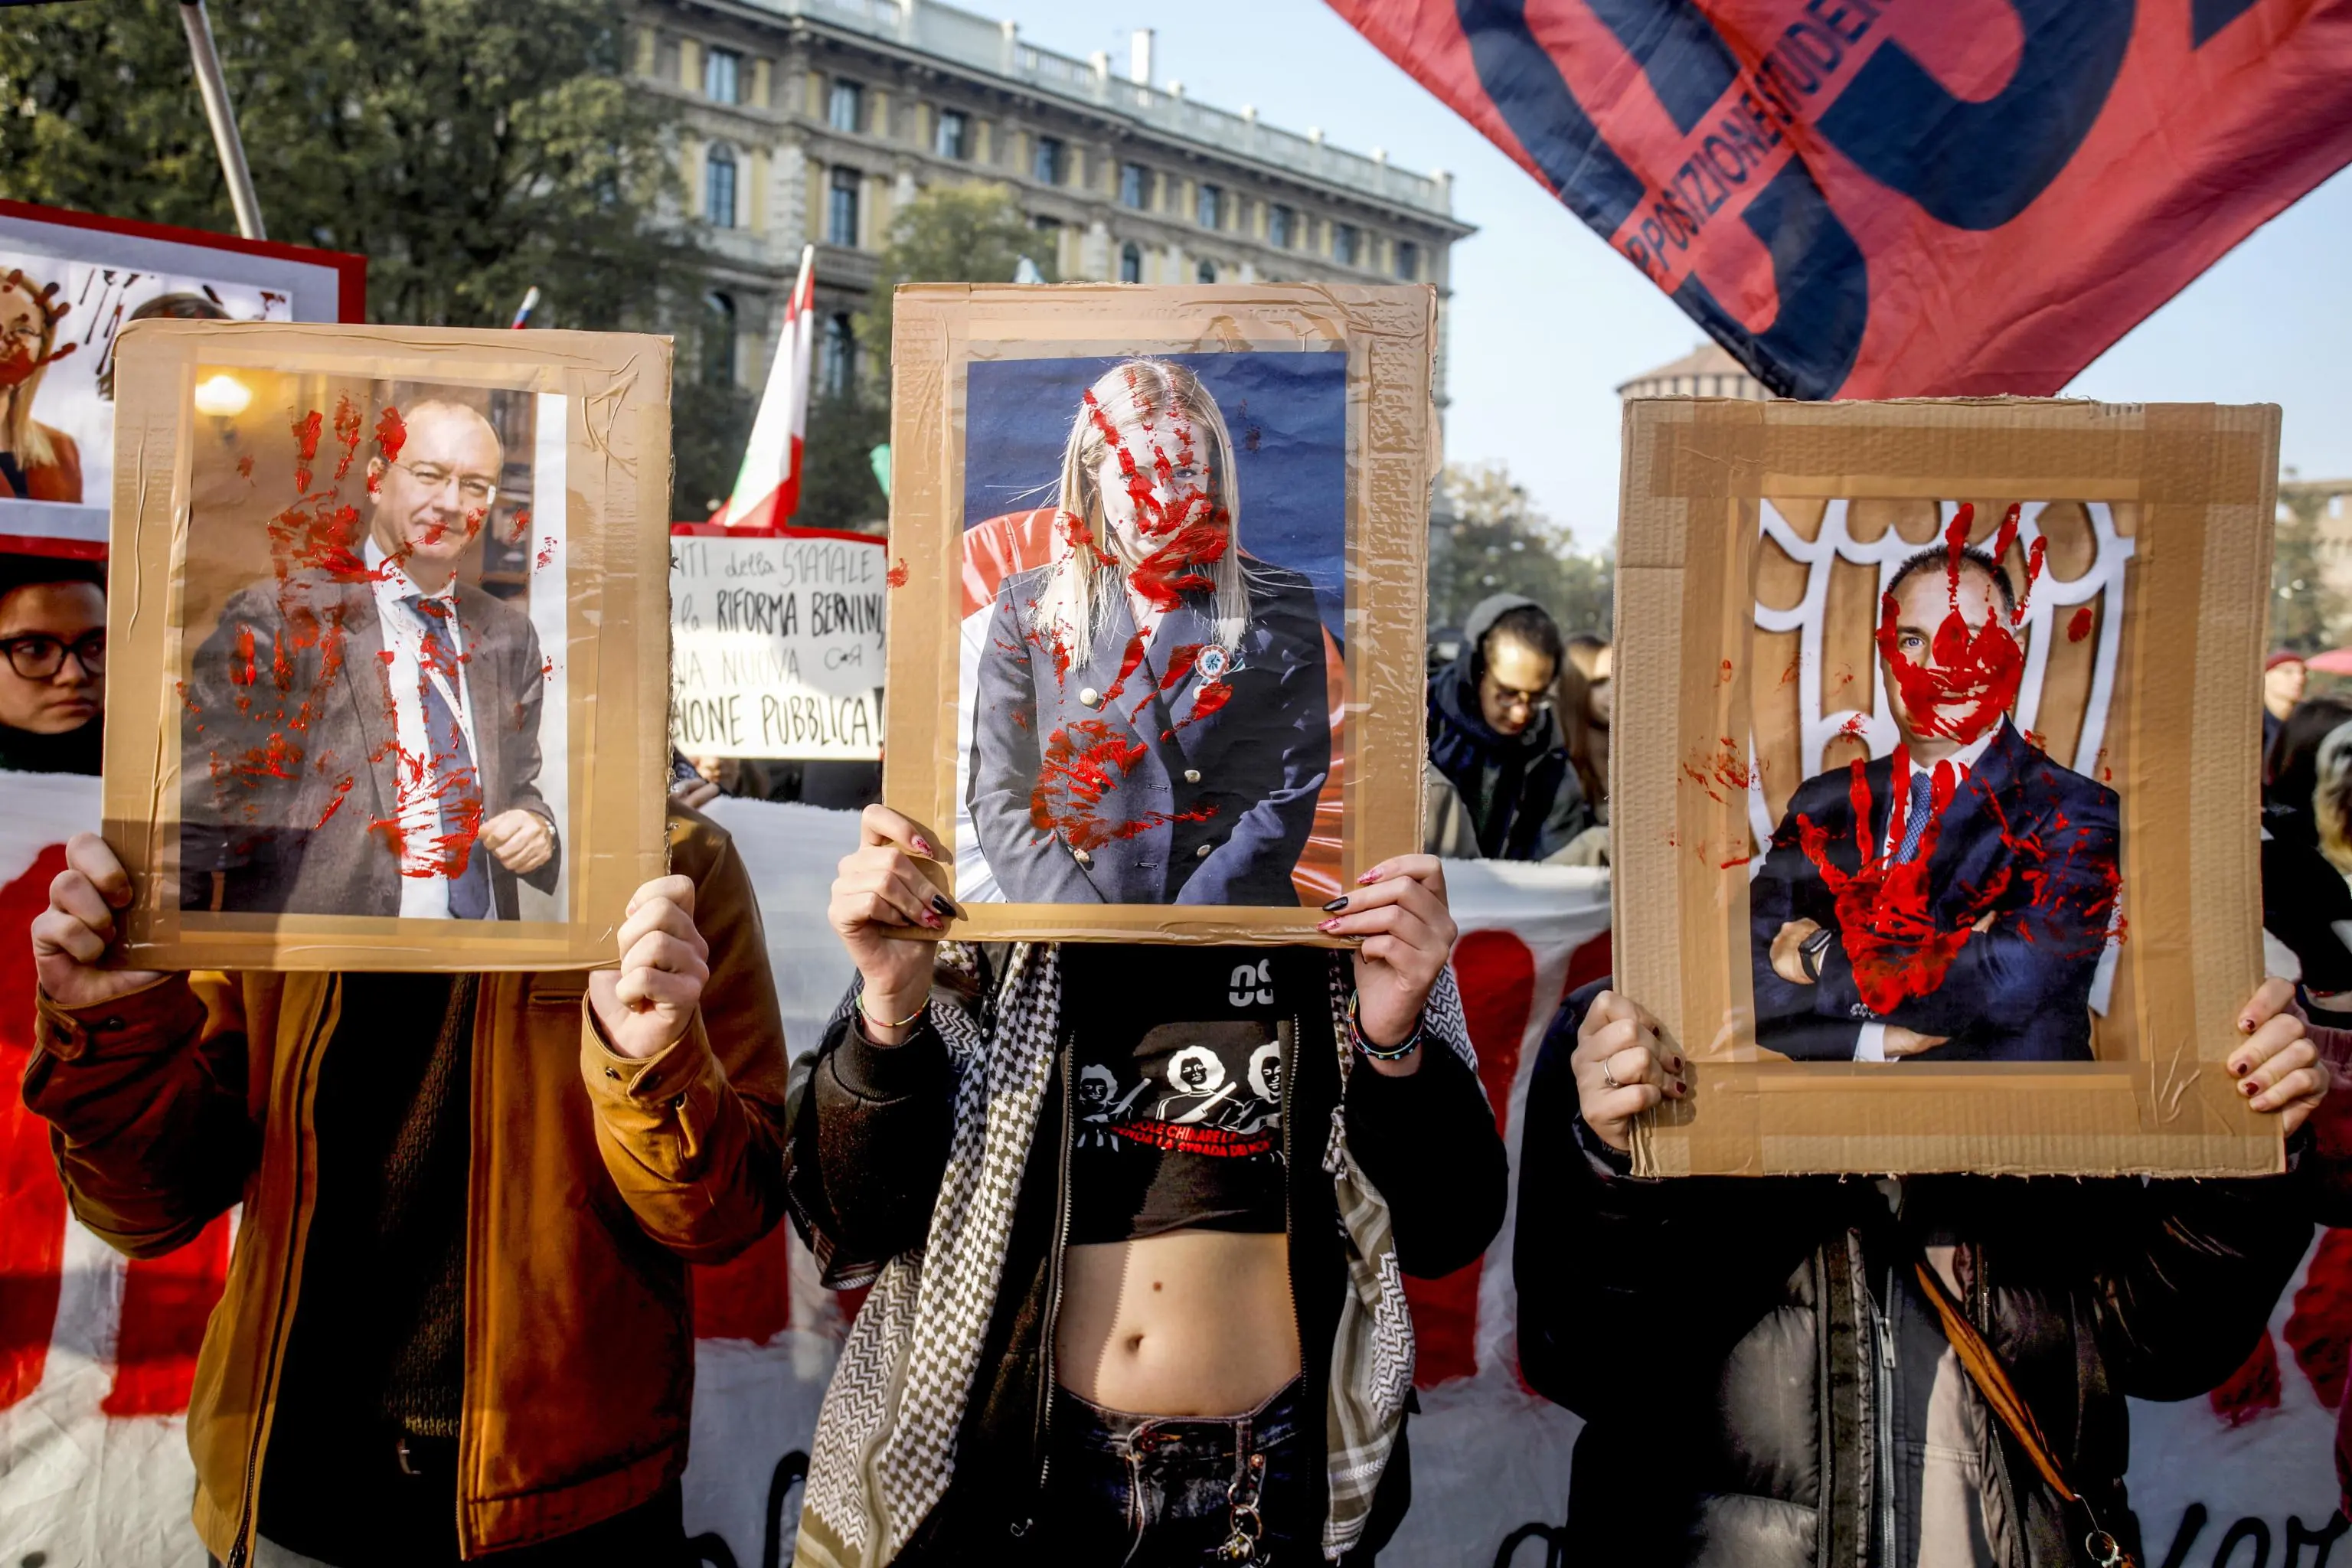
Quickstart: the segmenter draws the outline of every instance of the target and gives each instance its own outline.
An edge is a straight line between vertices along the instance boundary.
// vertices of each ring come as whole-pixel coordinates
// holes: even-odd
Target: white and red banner
[[[730,529],[769,530],[789,521],[797,512],[802,482],[814,343],[814,246],[805,247],[797,279],[786,306],[782,332],[732,496],[709,521]]]
[[[68,833],[98,825],[96,780],[0,774],[0,1079],[10,1087],[0,1105],[0,1565],[40,1561],[48,1568],[203,1568],[205,1555],[187,1521],[193,1478],[181,1433],[195,1351],[227,1265],[228,1221],[168,1258],[130,1263],[71,1222],[50,1161],[46,1126],[24,1111],[14,1092],[30,1051],[33,978],[25,928],[44,901]],[[2153,1563],[2317,1564],[2336,1534],[2332,1437],[2352,1350],[2352,1232],[2322,1232],[2303,1276],[2279,1303],[2266,1342],[2229,1386],[2214,1394],[2172,1405],[2135,1405],[2132,1484]],[[1517,1376],[1508,1224],[1483,1261],[1445,1280],[1413,1284],[1423,1412],[1413,1425],[1414,1508],[1382,1563],[1395,1568],[1543,1564],[1564,1513],[1577,1418],[1526,1392]],[[686,1514],[709,1568],[774,1563],[788,1547],[814,1420],[851,1303],[817,1286],[808,1256],[782,1226],[739,1261],[697,1273],[698,1384]],[[1538,1042],[1565,988],[1607,972],[1607,873],[1465,862],[1448,868],[1463,938],[1455,957],[1483,1077],[1516,1163],[1526,1087]],[[819,914],[836,858],[856,842],[853,815],[722,799],[712,811],[735,835],[760,894],[771,962],[793,1047],[811,1047],[848,980],[847,963]]]

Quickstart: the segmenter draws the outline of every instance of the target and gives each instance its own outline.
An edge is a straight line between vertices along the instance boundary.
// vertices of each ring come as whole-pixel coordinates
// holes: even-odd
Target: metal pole
[[[236,123],[229,102],[204,0],[181,0],[181,14],[188,37],[199,88],[240,233],[246,238],[258,240],[267,237]]]

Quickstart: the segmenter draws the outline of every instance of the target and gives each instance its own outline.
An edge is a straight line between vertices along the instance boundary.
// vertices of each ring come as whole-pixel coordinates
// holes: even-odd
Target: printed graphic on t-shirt
[[[1149,1031],[1124,1064],[1088,1063],[1078,1072],[1079,1142],[1095,1148],[1130,1144],[1223,1158],[1250,1158],[1279,1152],[1283,1047],[1273,1021],[1165,1023]],[[1135,1076],[1123,1083],[1119,1065]]]

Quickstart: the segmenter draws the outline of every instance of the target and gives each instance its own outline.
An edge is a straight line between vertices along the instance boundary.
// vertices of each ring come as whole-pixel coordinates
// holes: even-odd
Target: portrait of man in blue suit
[[[2023,666],[2018,595],[1996,551],[1961,548],[1958,529],[1951,544],[1925,550],[1900,565],[1881,603],[1880,674],[1901,742],[1889,755],[1816,775],[1797,788],[1749,888],[1757,1043],[1792,1058],[1842,1060],[2092,1060],[2090,993],[2118,914],[2119,800],[2113,790],[2052,760],[2009,719]]]
[[[1066,409],[1048,561],[1003,579],[988,614],[973,685],[966,810],[1000,898],[1013,902],[1297,906],[1292,874],[1313,827],[1317,801],[1332,767],[1324,606],[1307,573],[1252,552],[1235,440],[1223,409],[1188,364],[1148,357],[1112,363]]]

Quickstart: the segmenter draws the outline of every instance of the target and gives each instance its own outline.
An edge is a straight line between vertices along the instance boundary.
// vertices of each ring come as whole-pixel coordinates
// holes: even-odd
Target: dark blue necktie
[[[1914,769],[1910,776],[1909,795],[1904,826],[1903,840],[1895,857],[1896,864],[1908,864],[1916,858],[1928,820],[1931,775],[1924,771]]]
[[[419,678],[431,784],[436,788],[451,919],[487,919],[491,910],[488,854],[478,837],[482,821],[482,793],[478,771],[462,723],[442,691],[443,682],[454,692],[463,673],[439,626],[453,612],[446,602],[409,594],[401,600],[417,617],[422,629]],[[436,669],[441,673],[442,683],[430,679]],[[462,869],[454,864],[462,854]]]

